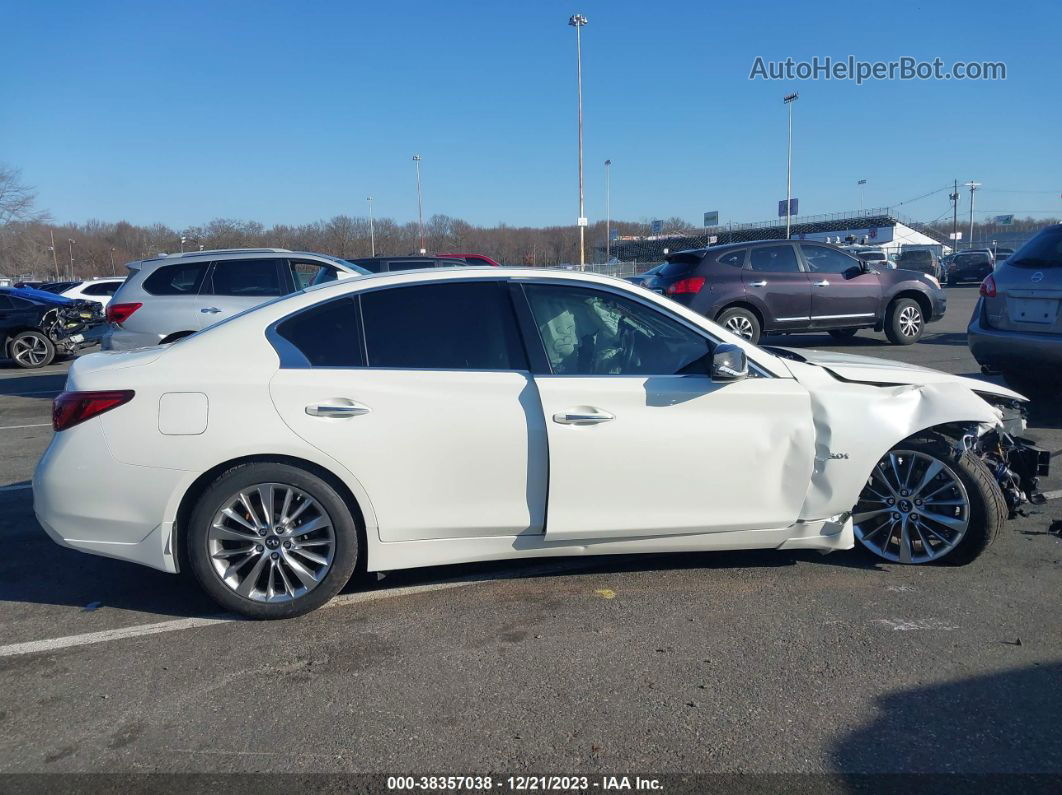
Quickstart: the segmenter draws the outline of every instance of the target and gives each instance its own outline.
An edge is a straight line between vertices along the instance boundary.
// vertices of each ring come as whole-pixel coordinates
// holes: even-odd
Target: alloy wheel
[[[262,483],[242,489],[223,502],[215,515],[207,535],[208,554],[215,573],[229,588],[242,597],[261,602],[286,602],[299,598],[315,588],[326,576],[331,567],[336,549],[336,536],[330,517],[318,502],[307,493],[293,486],[277,483]]]
[[[41,366],[47,359],[48,351],[46,343],[40,338],[34,335],[29,335],[16,339],[11,345],[11,355],[13,359],[24,366],[35,367]]]
[[[723,326],[729,331],[746,340],[751,340],[754,334],[754,330],[751,322],[746,317],[739,315],[735,315],[725,320]]]
[[[904,336],[909,338],[917,336],[921,328],[922,322],[922,315],[919,309],[913,306],[906,306],[900,312],[898,318],[898,322],[900,333]]]
[[[865,547],[886,560],[903,563],[923,563],[939,559],[953,550],[965,536],[971,517],[971,504],[965,486],[955,471],[941,459],[921,452],[898,449],[889,452],[875,467],[854,510],[853,519],[855,535]]]

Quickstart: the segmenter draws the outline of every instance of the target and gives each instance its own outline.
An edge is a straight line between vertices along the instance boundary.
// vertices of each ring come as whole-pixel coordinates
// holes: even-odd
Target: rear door
[[[812,243],[800,243],[799,247],[810,279],[811,287],[811,310],[812,328],[841,328],[862,325],[872,325],[877,317],[881,301],[881,286],[878,274],[863,272],[857,259],[833,248]]]
[[[120,302],[139,302],[144,305],[123,321],[122,327],[131,332],[150,334],[160,339],[172,333],[198,330],[201,326],[198,295],[209,269],[210,262],[177,262],[160,266],[147,275],[139,285],[135,284],[136,274],[131,275],[129,284],[119,289]]]
[[[775,245],[754,247],[750,250],[748,262],[742,276],[746,295],[757,300],[756,304],[765,314],[765,328],[781,330],[806,327],[810,320],[811,310],[811,286],[807,275],[802,269],[793,243],[780,243]]]
[[[200,291],[196,304],[198,328],[202,328],[291,291],[290,273],[285,273],[287,260],[279,258],[245,259],[220,259],[213,263]]]

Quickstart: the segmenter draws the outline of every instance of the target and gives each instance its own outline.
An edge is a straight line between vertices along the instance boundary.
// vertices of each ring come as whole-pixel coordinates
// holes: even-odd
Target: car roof
[[[835,244],[817,240],[804,240],[789,238],[791,239],[764,239],[749,241],[737,242],[683,250],[668,254],[666,258],[669,262],[672,257],[688,256],[693,255],[703,256],[710,254],[722,253],[731,250],[768,245],[774,245],[788,243],[805,243],[819,245],[843,251],[843,249]]]
[[[306,251],[297,251],[280,248],[239,248],[237,249],[221,249],[179,253],[175,254],[163,254],[159,256],[130,262],[126,267],[136,270],[146,267],[154,267],[181,262],[215,261],[221,259],[233,259],[258,258],[264,255],[282,255],[294,257],[312,257],[326,260],[350,269],[352,262],[332,255]]]

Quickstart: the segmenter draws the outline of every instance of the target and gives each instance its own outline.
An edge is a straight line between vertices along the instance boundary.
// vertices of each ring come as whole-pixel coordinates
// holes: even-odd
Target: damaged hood
[[[983,380],[950,374],[924,367],[874,357],[817,350],[777,347],[768,349],[778,352],[782,357],[821,367],[842,380],[861,383],[876,384],[919,385],[957,383],[972,391],[1014,399],[1025,400],[1024,396],[1005,387]]]

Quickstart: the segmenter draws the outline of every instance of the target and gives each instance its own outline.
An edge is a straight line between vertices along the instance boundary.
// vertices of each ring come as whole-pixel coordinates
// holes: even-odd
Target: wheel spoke
[[[928,520],[945,526],[955,530],[960,530],[964,529],[967,523],[966,519],[963,519],[930,512],[922,511],[921,516]]]
[[[259,539],[257,532],[245,532],[231,528],[218,524],[213,524],[213,528],[215,536],[221,539],[231,541],[243,541],[241,542],[256,541]]]
[[[284,558],[285,561],[305,587],[312,588],[317,584],[318,580],[308,569],[290,555],[286,554]]]
[[[248,514],[256,530],[265,527],[264,523],[260,522],[256,512],[252,506],[247,494],[248,493],[242,492],[239,495],[239,500]]]
[[[274,487],[270,484],[257,487],[257,492],[262,505],[263,522],[267,530],[274,531]]]
[[[911,542],[909,530],[909,521],[905,518],[900,521],[900,536],[899,540],[900,548],[899,558],[901,563],[907,564],[911,563],[912,557],[911,546]]]
[[[322,528],[330,526],[326,516],[320,515],[294,528],[290,532],[290,537],[298,537]]]
[[[236,590],[238,594],[244,597],[249,597],[254,589],[261,574],[262,570],[270,559],[267,555],[261,554],[249,573],[245,576]]]
[[[302,557],[307,559],[318,565],[325,565],[329,562],[327,558],[300,547],[295,547],[289,551],[289,554],[297,554]]]
[[[884,513],[889,513],[891,509],[888,508],[879,509],[855,514],[852,518],[855,523],[861,523],[874,516]]]
[[[920,482],[912,491],[913,497],[918,497],[923,489],[943,470],[943,464],[936,460],[932,460],[928,466]]]

